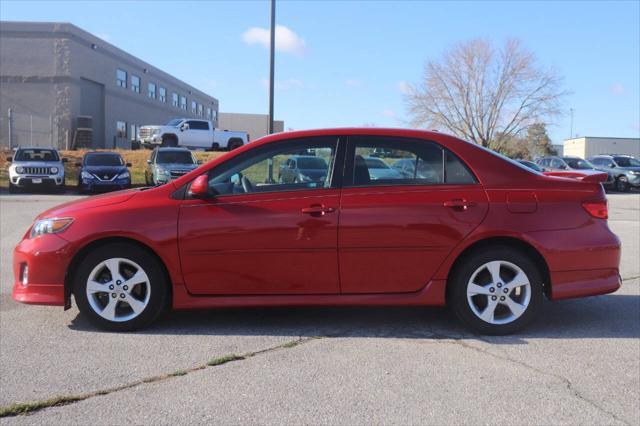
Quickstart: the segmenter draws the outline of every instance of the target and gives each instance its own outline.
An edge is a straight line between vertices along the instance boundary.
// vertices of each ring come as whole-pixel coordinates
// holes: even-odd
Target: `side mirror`
[[[616,167],[615,166],[615,164],[613,163],[609,163],[607,166],[607,167],[612,168]]]
[[[9,156],[7,158],[6,156],[6,161],[10,163],[12,162],[12,158],[13,157]]]
[[[182,131],[189,130],[189,124],[185,123],[184,123],[180,126],[180,130]]]
[[[126,163],[126,167],[129,167],[127,168],[132,167],[132,164],[130,163]]]
[[[145,161],[148,163],[146,164],[151,164],[151,160],[149,159]]]
[[[80,162],[76,162],[75,165],[77,167],[81,167],[81,163]]]
[[[189,195],[194,198],[198,198],[203,199],[208,198],[210,195],[208,185],[208,175],[204,174],[197,177],[191,184],[189,191]]]
[[[61,160],[62,163],[64,163],[68,162],[68,159],[63,157]]]

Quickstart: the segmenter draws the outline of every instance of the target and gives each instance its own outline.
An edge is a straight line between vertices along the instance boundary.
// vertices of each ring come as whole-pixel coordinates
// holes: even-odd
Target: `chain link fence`
[[[23,147],[45,147],[58,148],[57,144],[58,138],[58,124],[52,115],[47,116],[17,112],[10,109],[5,118],[7,120],[8,140],[10,148]]]

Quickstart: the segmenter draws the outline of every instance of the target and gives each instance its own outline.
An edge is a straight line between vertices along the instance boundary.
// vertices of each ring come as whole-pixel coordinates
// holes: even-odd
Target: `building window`
[[[152,99],[156,99],[156,85],[153,83],[148,83],[148,97]]]
[[[137,75],[132,75],[131,78],[131,89],[133,92],[140,93],[140,88],[141,82],[140,77],[136,76]]]
[[[138,139],[139,125],[134,124],[130,124],[130,137],[131,141],[135,141]]]
[[[197,112],[198,116],[203,116],[203,106],[202,104],[198,104],[197,107]]]
[[[196,114],[197,110],[197,103],[194,101],[192,101],[191,104],[191,110],[192,114]]]
[[[126,88],[127,86],[127,72],[121,69],[117,69],[116,73],[117,85],[120,87]]]
[[[179,104],[178,98],[178,94],[174,92],[173,94],[172,92],[172,106],[178,108]]]
[[[127,127],[126,122],[122,121],[117,121],[116,126],[116,136],[119,138],[126,138],[127,136]]]
[[[166,103],[166,89],[163,87],[159,87],[159,94],[158,98],[160,102]]]
[[[186,112],[187,108],[187,98],[184,96],[180,96],[180,109],[185,110]]]
[[[211,119],[212,117],[212,111],[210,107],[207,107],[206,112],[207,115],[206,115],[208,119]]]
[[[211,120],[215,123],[217,119],[217,110],[214,109],[212,112]]]

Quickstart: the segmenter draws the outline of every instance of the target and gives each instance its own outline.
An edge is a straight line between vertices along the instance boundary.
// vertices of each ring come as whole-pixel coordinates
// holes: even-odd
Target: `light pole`
[[[271,17],[270,40],[270,72],[269,95],[269,124],[268,131],[271,135],[274,131],[274,69],[275,47],[275,6],[276,0],[271,0]]]
[[[572,139],[573,137],[573,127],[574,109],[572,108],[570,108],[570,132],[569,139]]]

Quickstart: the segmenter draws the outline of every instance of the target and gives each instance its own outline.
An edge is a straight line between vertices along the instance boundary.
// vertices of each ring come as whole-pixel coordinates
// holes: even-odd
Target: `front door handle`
[[[332,213],[335,212],[335,208],[332,207],[328,207],[324,205],[310,205],[312,206],[306,207],[301,209],[301,213],[306,214],[308,214],[312,216],[323,216],[328,213]]]
[[[453,199],[444,202],[443,204],[445,208],[446,207],[461,210],[466,210],[470,207],[476,206],[475,202],[468,201],[464,199]]]

